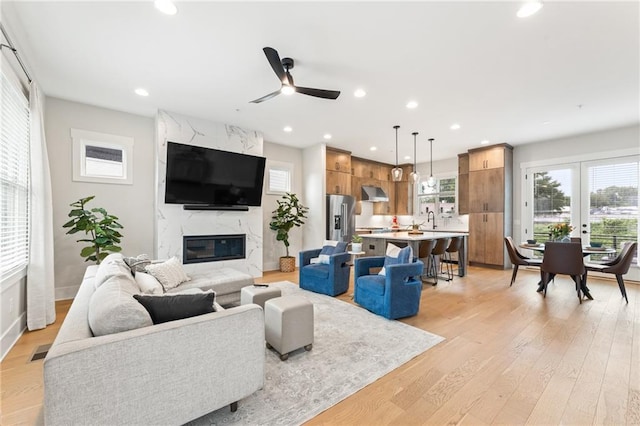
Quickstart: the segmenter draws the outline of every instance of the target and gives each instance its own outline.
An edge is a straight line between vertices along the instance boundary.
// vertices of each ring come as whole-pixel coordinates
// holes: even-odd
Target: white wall
[[[0,293],[1,308],[0,311],[0,359],[1,361],[15,343],[26,328],[26,280],[25,271],[21,271],[14,276],[3,277]]]
[[[53,198],[54,248],[56,299],[74,298],[87,265],[79,255],[82,245],[75,240],[82,238],[79,234],[68,235],[62,225],[68,221],[69,204],[83,197],[93,195],[97,196],[86,207],[103,207],[111,214],[118,216],[123,228],[122,250],[124,254],[135,255],[142,253],[153,254],[154,242],[154,120],[150,118],[55,98],[47,97],[45,112],[45,130],[50,163]],[[76,182],[72,181],[72,142],[70,132],[72,128],[130,137],[134,138],[133,159],[133,185]]]
[[[263,266],[264,270],[279,270],[279,257],[285,255],[285,248],[282,242],[276,240],[276,232],[271,230],[269,227],[273,211],[277,208],[277,200],[281,199],[280,195],[268,194],[264,193],[262,201],[263,213]],[[302,179],[303,174],[302,159],[302,150],[298,148],[290,147],[273,143],[264,142],[263,153],[267,160],[290,163],[293,165],[292,187],[291,192],[297,194],[305,206]],[[290,246],[289,249],[290,255],[296,257],[296,265],[298,261],[298,252],[302,249],[302,245],[303,228],[307,226],[306,223],[303,227],[295,228],[290,232],[289,237]],[[265,175],[265,193],[266,191],[266,177]]]
[[[326,235],[326,183],[325,179],[326,159],[326,144],[318,144],[304,149],[302,158],[303,176],[303,196],[304,203],[309,209],[308,219],[303,228],[303,250],[321,247]]]

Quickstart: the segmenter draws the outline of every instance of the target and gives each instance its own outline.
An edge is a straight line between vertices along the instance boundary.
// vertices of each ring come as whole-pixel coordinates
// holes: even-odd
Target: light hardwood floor
[[[546,300],[535,291],[539,275],[533,271],[520,271],[513,287],[509,288],[510,272],[471,267],[467,277],[448,282],[441,281],[435,288],[425,283],[419,315],[402,321],[443,336],[446,340],[311,420],[310,425],[339,424],[394,424],[398,425],[429,424],[597,424],[640,425],[640,286],[627,283],[629,305],[624,302],[615,281],[590,279],[589,285],[595,300],[578,303],[571,278],[560,276],[550,286]],[[57,303],[58,321],[45,330],[25,333],[1,364],[1,425],[36,424],[42,422],[42,361],[26,362],[37,346],[52,342],[70,304],[69,300]],[[286,280],[297,282],[297,273],[267,272],[260,281],[267,282]],[[352,288],[339,299],[350,303]]]

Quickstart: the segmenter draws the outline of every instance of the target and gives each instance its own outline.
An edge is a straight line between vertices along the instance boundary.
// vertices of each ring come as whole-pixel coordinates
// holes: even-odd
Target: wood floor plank
[[[640,424],[640,286],[627,282],[629,305],[622,301],[615,281],[590,278],[589,284],[595,300],[579,304],[572,283],[561,278],[550,284],[546,298],[535,291],[539,277],[538,271],[521,270],[513,286],[509,287],[511,271],[506,271],[469,267],[469,276],[423,286],[420,314],[402,321],[411,325],[444,336],[446,340],[310,420],[309,425],[339,425],[526,424]],[[42,361],[27,362],[37,346],[53,342],[70,304],[65,301],[56,303],[58,319],[54,325],[38,331],[25,333],[0,365],[0,424],[42,425]],[[296,271],[291,273],[267,272],[257,282],[299,281]],[[353,282],[349,290],[337,298],[352,304]]]

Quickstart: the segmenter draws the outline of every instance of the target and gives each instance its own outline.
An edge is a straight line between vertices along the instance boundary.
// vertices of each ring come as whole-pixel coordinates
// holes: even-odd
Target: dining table
[[[600,255],[605,254],[615,254],[616,250],[612,248],[608,247],[593,247],[590,245],[582,245],[582,251],[583,257],[596,254]],[[545,244],[538,244],[520,243],[519,248],[536,251],[544,254],[545,248]],[[581,283],[581,288],[583,293],[588,299],[593,300],[593,298],[590,293],[590,291],[583,279],[583,283]],[[545,289],[542,278],[538,283],[538,287],[537,292],[541,292]],[[555,276],[555,274],[550,274],[549,280],[552,280]]]

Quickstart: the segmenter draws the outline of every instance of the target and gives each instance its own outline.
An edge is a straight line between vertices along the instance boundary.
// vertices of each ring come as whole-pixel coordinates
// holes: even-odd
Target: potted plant
[[[83,230],[90,238],[79,239],[77,242],[86,242],[91,244],[81,249],[80,255],[85,258],[85,261],[94,261],[98,264],[110,253],[120,252],[121,248],[118,245],[122,236],[118,230],[124,228],[117,222],[118,217],[108,214],[104,208],[94,208],[90,210],[85,209],[85,205],[92,200],[95,196],[90,196],[69,204],[73,207],[68,216],[73,218],[62,226],[65,228],[72,228],[66,234],[74,234]]]
[[[276,241],[282,241],[285,246],[286,255],[280,258],[280,271],[285,272],[291,272],[295,270],[295,257],[289,255],[289,233],[292,228],[301,226],[304,222],[308,208],[302,205],[296,195],[292,193],[286,193],[281,200],[277,200],[278,207],[273,212],[272,220],[269,225],[271,230],[276,231]]]
[[[356,234],[352,235],[352,240],[351,251],[355,253],[359,253],[362,252],[362,244],[363,238],[359,235],[354,235]]]

